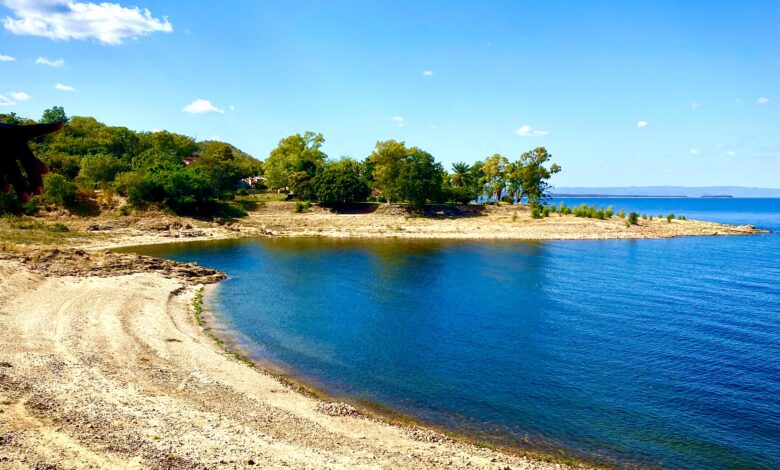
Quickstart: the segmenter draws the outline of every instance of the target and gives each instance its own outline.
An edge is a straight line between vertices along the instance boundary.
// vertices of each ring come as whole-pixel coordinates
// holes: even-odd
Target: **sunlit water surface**
[[[568,454],[607,463],[681,468],[780,468],[780,235],[772,234],[744,237],[705,237],[653,240],[515,242],[291,239],[253,240],[147,248],[144,252],[217,268],[230,274],[212,300],[230,326],[249,339],[255,357],[272,362],[337,396],[373,402],[417,417],[423,421],[501,443],[548,449],[566,449]],[[747,223],[780,231],[780,199],[570,199],[568,206],[591,203],[656,215],[672,212],[694,218],[732,223]]]

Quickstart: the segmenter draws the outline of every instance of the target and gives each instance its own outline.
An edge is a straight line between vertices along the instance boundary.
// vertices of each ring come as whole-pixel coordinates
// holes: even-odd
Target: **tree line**
[[[379,141],[369,155],[361,160],[345,157],[331,160],[322,150],[325,137],[312,131],[284,137],[263,162],[227,143],[213,141],[197,142],[191,137],[166,131],[138,132],[125,127],[109,126],[89,117],[68,117],[62,107],[54,107],[45,111],[39,122],[66,122],[61,132],[39,139],[31,144],[34,153],[50,167],[50,174],[46,177],[44,194],[24,205],[12,194],[0,194],[0,213],[34,212],[37,206],[51,204],[73,208],[99,191],[103,194],[115,192],[126,198],[129,206],[136,208],[158,207],[183,215],[240,215],[241,210],[232,203],[241,178],[263,175],[262,188],[288,192],[303,201],[315,201],[328,205],[373,201],[406,203],[421,209],[425,204],[446,202],[466,204],[482,196],[511,203],[525,199],[536,208],[547,203],[550,177],[561,170],[544,147],[524,152],[515,162],[497,154],[471,164],[456,162],[449,172],[428,152],[395,140]],[[0,114],[0,122],[15,124],[35,123],[12,114]]]
[[[275,189],[288,189],[300,199],[318,201],[324,204],[339,204],[363,201],[369,199],[391,202],[404,202],[420,208],[429,203],[449,202],[467,204],[481,196],[489,196],[494,202],[502,201],[512,203],[525,199],[533,206],[545,205],[549,197],[549,178],[562,169],[551,161],[552,155],[542,146],[524,153],[514,163],[499,153],[472,164],[461,162],[454,163],[449,172],[429,153],[417,147],[409,147],[403,142],[393,140],[379,141],[370,155],[361,161],[347,157],[331,160],[321,149],[325,138],[320,134],[307,132],[290,136],[281,140],[265,162],[266,185]]]

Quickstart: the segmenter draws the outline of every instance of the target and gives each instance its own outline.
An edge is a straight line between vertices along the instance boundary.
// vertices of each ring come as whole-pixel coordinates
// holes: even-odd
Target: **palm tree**
[[[471,182],[472,178],[471,169],[470,165],[464,162],[457,162],[452,164],[453,175],[452,176],[452,185],[455,187],[463,187],[468,186]]]

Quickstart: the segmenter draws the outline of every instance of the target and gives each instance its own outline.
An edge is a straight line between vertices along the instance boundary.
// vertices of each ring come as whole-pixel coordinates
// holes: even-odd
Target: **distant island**
[[[780,188],[764,188],[732,186],[691,187],[679,186],[632,186],[630,187],[557,187],[551,190],[553,197],[695,197],[722,198],[726,197],[743,198],[780,198]]]

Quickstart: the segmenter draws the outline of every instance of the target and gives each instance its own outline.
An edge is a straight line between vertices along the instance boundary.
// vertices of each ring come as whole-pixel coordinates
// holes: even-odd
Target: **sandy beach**
[[[399,425],[362,414],[347,404],[329,403],[298,392],[287,383],[223,349],[195,319],[193,299],[203,285],[219,281],[225,275],[209,268],[134,255],[110,253],[106,248],[179,241],[264,236],[487,238],[562,239],[569,238],[645,238],[694,235],[745,235],[757,229],[693,221],[641,221],[639,226],[626,227],[623,219],[599,220],[555,216],[536,221],[520,208],[496,208],[485,213],[415,217],[381,208],[371,214],[338,214],[320,207],[303,214],[293,214],[287,204],[268,204],[233,224],[218,224],[158,214],[130,217],[69,218],[58,215],[37,218],[32,228],[0,227],[4,247],[0,252],[0,434],[0,468],[281,468],[566,468],[564,464],[493,450],[412,425]],[[65,222],[71,231],[54,236],[45,231],[48,224]]]

